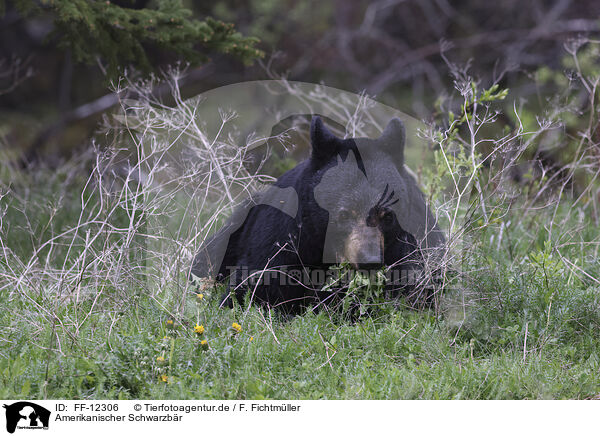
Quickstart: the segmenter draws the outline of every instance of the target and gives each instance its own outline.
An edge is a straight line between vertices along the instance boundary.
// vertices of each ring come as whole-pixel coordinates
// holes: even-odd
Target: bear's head
[[[327,211],[329,216],[322,261],[328,265],[346,261],[358,268],[375,268],[393,262],[403,262],[416,249],[423,250],[440,246],[445,239],[437,226],[415,181],[404,166],[405,129],[400,119],[393,119],[378,139],[359,138],[345,139],[338,138],[327,129],[319,117],[314,117],[311,127],[312,157],[310,162],[318,171],[322,171],[319,184],[314,188],[314,197],[319,206]]]

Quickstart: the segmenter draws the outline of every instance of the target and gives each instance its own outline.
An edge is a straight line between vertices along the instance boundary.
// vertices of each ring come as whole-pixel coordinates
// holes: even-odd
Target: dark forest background
[[[535,75],[569,80],[569,67],[564,61],[570,46],[583,38],[596,38],[600,29],[600,3],[594,0],[505,0],[496,2],[437,0],[320,1],[310,0],[222,0],[213,2],[140,0],[103,1],[0,1],[3,12],[0,19],[0,134],[5,145],[28,164],[42,157],[47,162],[70,155],[74,151],[88,146],[102,114],[118,102],[110,90],[125,70],[129,75],[159,73],[172,63],[191,63],[183,84],[184,95],[191,96],[214,87],[247,80],[282,77],[300,81],[319,82],[353,92],[364,91],[382,101],[424,120],[435,115],[437,100],[453,87],[449,64],[465,67],[486,86],[496,82],[511,90],[511,96],[534,105],[555,92],[550,80],[530,80]],[[156,12],[159,20],[180,26],[147,25],[141,28],[139,21],[147,18],[151,24]],[[195,31],[205,22],[219,35],[207,41],[205,33]]]

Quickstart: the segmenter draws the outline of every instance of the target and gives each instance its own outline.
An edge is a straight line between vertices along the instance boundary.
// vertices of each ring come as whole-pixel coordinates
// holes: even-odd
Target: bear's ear
[[[393,118],[388,124],[378,141],[381,147],[392,156],[395,161],[399,164],[404,164],[404,152],[406,136],[404,124],[399,118]]]
[[[314,116],[311,122],[310,134],[312,149],[311,159],[319,164],[327,161],[339,151],[340,139],[335,136],[332,132],[328,130],[319,116]]]

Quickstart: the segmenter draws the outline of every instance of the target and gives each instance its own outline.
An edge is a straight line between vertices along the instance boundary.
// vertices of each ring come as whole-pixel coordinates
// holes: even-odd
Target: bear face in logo
[[[6,428],[8,433],[14,433],[18,425],[19,426],[33,428],[42,428],[47,429],[49,425],[49,421],[51,412],[43,407],[31,402],[23,401],[8,405],[4,405],[6,417]]]
[[[271,188],[249,200],[236,210],[227,224],[201,247],[192,267],[192,274],[229,282],[230,289],[241,303],[246,292],[251,292],[251,299],[297,314],[308,305],[317,306],[332,296],[323,294],[319,288],[325,283],[314,283],[312,271],[325,270],[335,264],[346,262],[358,269],[376,270],[385,266],[390,270],[413,271],[419,269],[425,252],[442,246],[445,239],[435,222],[415,181],[404,167],[405,130],[400,119],[393,119],[379,138],[338,138],[327,129],[318,116],[311,123],[311,157],[280,177]],[[395,293],[410,291],[405,284],[389,283]],[[226,297],[223,302],[231,304]]]

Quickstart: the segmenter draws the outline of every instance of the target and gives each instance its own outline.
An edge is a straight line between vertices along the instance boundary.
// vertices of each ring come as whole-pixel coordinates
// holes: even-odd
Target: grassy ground
[[[353,322],[341,313],[310,313],[290,319],[256,308],[218,309],[219,290],[206,289],[201,300],[184,276],[196,246],[184,245],[202,232],[190,233],[180,225],[185,215],[192,224],[214,201],[197,204],[178,202],[178,196],[159,192],[144,170],[153,156],[141,156],[136,170],[120,176],[120,160],[107,153],[56,169],[25,172],[0,162],[0,397],[18,399],[75,398],[266,399],[496,399],[591,398],[600,395],[600,236],[595,185],[579,196],[537,188],[525,193],[523,186],[502,181],[503,192],[513,189],[517,195],[492,209],[492,196],[485,216],[472,218],[463,249],[462,281],[456,290],[445,290],[439,309],[413,310],[384,303]],[[179,181],[198,200],[197,179],[184,174]],[[173,228],[160,225],[162,217],[169,218]],[[193,331],[196,325],[204,327],[201,335]],[[222,218],[217,209],[215,224]]]
[[[442,311],[381,308],[355,322],[346,321],[342,315],[308,313],[289,320],[256,308],[218,309],[218,294],[206,292],[201,300],[193,293],[167,288],[156,294],[141,288],[130,288],[126,297],[108,289],[57,306],[50,295],[3,292],[0,296],[0,398],[54,398],[285,399],[505,399],[588,398],[600,394],[600,290],[592,283],[573,276],[548,243],[544,246],[524,244],[524,238],[513,238],[512,253],[520,261],[510,261],[507,248],[483,242],[468,262],[471,272],[460,294],[447,294]],[[572,249],[570,260],[597,275],[593,244],[586,253]],[[53,322],[42,316],[45,307],[54,307]],[[481,231],[481,241],[497,231],[491,228]],[[201,336],[193,331],[197,323],[205,328]],[[232,326],[234,322],[242,327],[238,333]]]

